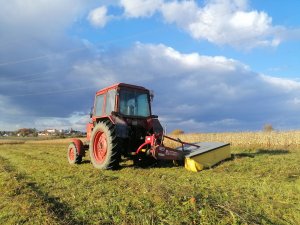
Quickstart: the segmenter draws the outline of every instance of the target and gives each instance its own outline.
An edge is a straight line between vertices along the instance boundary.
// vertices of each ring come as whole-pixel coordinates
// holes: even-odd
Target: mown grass
[[[100,171],[93,168],[87,157],[81,165],[70,166],[66,158],[66,144],[51,142],[27,142],[23,144],[6,144],[0,145],[0,224],[300,224],[300,149],[296,146],[286,146],[286,148],[261,148],[261,146],[241,147],[233,146],[232,151],[232,158],[211,169],[196,173],[190,172],[181,167],[162,167],[142,169],[132,167],[131,162],[123,162],[123,168],[117,171]]]

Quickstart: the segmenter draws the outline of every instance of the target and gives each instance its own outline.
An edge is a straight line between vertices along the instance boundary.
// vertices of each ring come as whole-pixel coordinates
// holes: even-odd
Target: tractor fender
[[[92,123],[87,123],[86,127],[87,137],[87,141],[90,141],[92,131],[94,127],[94,124]]]
[[[154,134],[155,133],[163,133],[163,128],[160,122],[157,118],[151,118],[147,120],[148,128],[148,130],[152,130]]]
[[[83,144],[83,142],[79,139],[72,139],[72,141],[75,145],[79,155],[84,156],[85,156],[85,150]]]

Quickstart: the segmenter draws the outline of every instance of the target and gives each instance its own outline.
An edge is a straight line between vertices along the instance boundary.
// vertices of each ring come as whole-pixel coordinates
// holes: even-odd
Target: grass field
[[[258,139],[251,139],[247,133],[241,133],[239,138],[232,133],[224,134],[198,134],[180,136],[181,140],[190,141],[212,141],[227,141],[232,143],[232,159],[224,162],[214,168],[197,173],[190,172],[181,167],[166,167],[144,169],[134,168],[130,162],[123,162],[123,168],[117,171],[100,171],[93,168],[87,156],[81,165],[72,166],[68,164],[66,157],[67,140],[38,141],[34,140],[12,140],[8,143],[0,139],[0,224],[300,224],[300,146],[298,142],[289,142],[299,134],[273,134],[253,133]],[[281,135],[282,140],[277,136],[277,143],[272,142],[273,135]],[[242,144],[242,137],[246,138]]]

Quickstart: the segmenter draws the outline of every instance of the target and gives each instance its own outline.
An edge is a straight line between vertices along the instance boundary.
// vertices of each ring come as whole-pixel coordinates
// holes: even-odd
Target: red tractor
[[[211,151],[216,149],[216,146],[210,146],[207,150],[203,149],[197,144],[186,143],[179,140],[168,137],[163,134],[163,129],[158,119],[158,116],[152,114],[151,107],[151,103],[153,96],[151,92],[144,87],[121,83],[119,83],[103,89],[96,93],[93,109],[90,115],[91,119],[86,128],[87,134],[87,140],[84,144],[80,139],[73,139],[68,148],[68,160],[70,164],[79,164],[85,155],[85,151],[89,149],[90,155],[90,159],[94,167],[100,169],[114,169],[118,168],[122,156],[131,158],[140,165],[145,165],[157,160],[171,160],[182,161],[187,158]],[[181,148],[175,149],[164,146],[163,141],[164,138],[168,138],[181,144]],[[227,144],[217,143],[217,148],[227,146]]]

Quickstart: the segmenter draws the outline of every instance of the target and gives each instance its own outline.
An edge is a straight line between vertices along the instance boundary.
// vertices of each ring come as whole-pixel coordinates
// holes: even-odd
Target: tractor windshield
[[[150,116],[150,108],[148,94],[137,90],[122,89],[120,90],[119,101],[120,113],[126,116],[135,116],[146,117]]]

